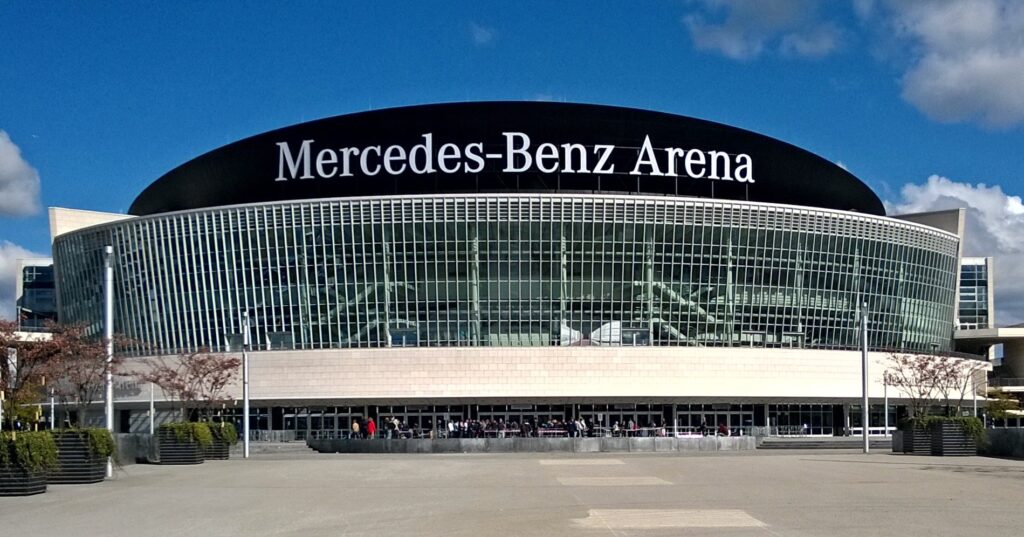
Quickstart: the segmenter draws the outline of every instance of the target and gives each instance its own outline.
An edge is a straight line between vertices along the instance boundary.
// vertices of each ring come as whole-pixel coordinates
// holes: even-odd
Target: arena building
[[[103,247],[114,246],[115,330],[140,343],[134,354],[173,354],[197,350],[239,353],[244,313],[250,319],[253,428],[303,436],[343,434],[355,419],[388,415],[425,430],[447,419],[500,419],[507,422],[585,417],[600,426],[627,424],[695,427],[703,420],[739,431],[762,426],[803,434],[834,435],[859,426],[861,313],[866,304],[873,426],[895,425],[900,396],[881,382],[889,353],[942,354],[953,350],[962,237],[949,230],[887,215],[881,201],[866,185],[840,166],[784,142],[726,125],[650,111],[593,105],[527,102],[428,105],[366,112],[302,123],[235,142],[189,161],[158,179],[138,196],[126,216],[51,209],[59,319],[101,327]],[[119,430],[143,427],[150,390],[126,380],[118,389]]]

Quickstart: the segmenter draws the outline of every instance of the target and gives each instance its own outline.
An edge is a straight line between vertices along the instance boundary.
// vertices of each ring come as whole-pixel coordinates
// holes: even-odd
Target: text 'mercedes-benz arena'
[[[251,320],[253,399],[260,408],[252,427],[308,435],[346,432],[354,419],[387,414],[426,430],[451,417],[516,421],[584,417],[610,427],[613,421],[694,426],[707,416],[732,428],[799,426],[812,434],[838,433],[859,393],[862,303],[870,313],[868,344],[874,353],[929,353],[951,349],[960,238],[939,229],[886,216],[881,201],[866,185],[838,165],[787,143],[726,125],[651,111],[581,104],[503,102],[429,105],[365,112],[302,123],[241,140],[200,156],[160,177],[137,197],[126,218],[57,236],[54,245],[61,319],[101,325],[102,249],[114,245],[115,329],[137,343],[136,355],[199,351],[239,352],[244,313]],[[881,369],[875,368],[871,397],[882,397]],[[142,397],[126,393],[122,403],[129,412]]]

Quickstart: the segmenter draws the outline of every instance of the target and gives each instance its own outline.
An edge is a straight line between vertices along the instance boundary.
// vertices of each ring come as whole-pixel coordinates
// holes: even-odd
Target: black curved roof
[[[160,177],[138,196],[128,212],[140,216],[187,209],[288,200],[381,195],[505,192],[621,193],[697,197],[779,203],[885,215],[883,204],[870,188],[847,171],[821,157],[787,143],[749,131],[704,120],[651,111],[599,105],[540,102],[473,102],[402,107],[337,116],[294,125],[247,138],[203,154]],[[405,151],[425,142],[426,133],[431,134],[434,173],[415,173],[407,168],[399,174],[364,175],[354,155],[349,177],[317,177],[315,162],[318,151],[330,149],[402,146]],[[750,155],[753,182],[688,177],[680,161],[677,177],[651,175],[649,166],[640,167],[643,175],[630,175],[648,136],[665,173],[668,147]],[[517,173],[502,171],[506,160],[485,158],[479,172],[465,157],[466,145],[480,143],[479,154],[506,154],[507,132],[520,132],[529,137],[531,155],[543,143],[584,145],[588,154],[588,173],[543,172],[536,167]],[[313,178],[278,178],[283,167],[281,143],[288,143],[290,155],[298,159],[300,147],[309,139]],[[453,174],[436,170],[439,147],[450,142],[463,151],[463,166]],[[615,145],[606,164],[615,164],[612,174],[596,168],[600,145]],[[382,162],[374,152],[367,161]]]

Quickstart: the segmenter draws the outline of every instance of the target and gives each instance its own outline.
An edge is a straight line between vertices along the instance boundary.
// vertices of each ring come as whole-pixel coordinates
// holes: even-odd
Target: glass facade
[[[934,229],[892,219],[829,210],[704,199],[625,196],[480,194],[337,199],[239,206],[188,211],[120,221],[59,236],[54,243],[61,320],[101,325],[103,246],[115,246],[115,328],[153,352],[176,352],[205,348],[219,352],[238,344],[242,311],[250,314],[255,347],[296,349],[417,346],[687,345],[858,349],[861,301],[870,310],[869,343],[873,348],[928,351],[950,349],[957,267],[957,237]]]
[[[52,265],[27,265],[20,268],[21,272],[21,283],[20,294],[16,305],[19,330],[33,332],[46,330],[46,323],[56,321],[57,311],[55,290],[54,269]]]
[[[960,329],[990,328],[989,303],[989,258],[963,258],[960,269],[959,292],[958,325]]]

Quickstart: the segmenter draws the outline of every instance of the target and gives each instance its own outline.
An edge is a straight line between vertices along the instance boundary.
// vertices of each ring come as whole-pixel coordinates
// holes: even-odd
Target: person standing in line
[[[360,438],[360,427],[359,418],[354,418],[352,424],[352,438]]]
[[[368,438],[374,439],[376,434],[376,426],[374,418],[371,417],[368,419],[366,431]]]

